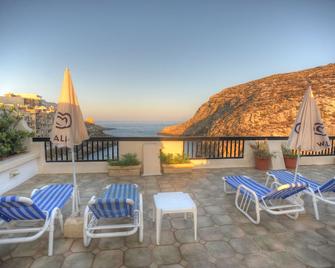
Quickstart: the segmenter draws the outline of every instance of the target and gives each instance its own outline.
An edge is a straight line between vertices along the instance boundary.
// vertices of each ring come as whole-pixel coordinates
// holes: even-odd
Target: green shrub
[[[132,166],[139,165],[140,163],[140,161],[138,159],[136,154],[135,154],[128,153],[121,156],[120,160],[117,161],[113,160],[108,160],[108,164],[111,166]]]
[[[187,156],[186,155],[178,154],[174,154],[170,153],[166,154],[162,152],[161,151],[160,156],[161,163],[166,164],[180,164],[189,163],[191,162]]]
[[[26,148],[24,144],[25,139],[33,135],[27,131],[24,131],[15,129],[18,123],[22,118],[22,117],[18,112],[13,109],[6,109],[3,105],[0,109],[0,160],[6,157],[24,152]]]
[[[266,142],[267,141],[258,141],[253,144],[250,144],[250,146],[254,153],[256,158],[261,159],[268,159],[275,156],[274,154],[269,152],[268,146]]]
[[[287,146],[288,145],[282,144],[281,147],[282,152],[284,157],[289,158],[297,158],[298,156],[297,152],[296,152]]]

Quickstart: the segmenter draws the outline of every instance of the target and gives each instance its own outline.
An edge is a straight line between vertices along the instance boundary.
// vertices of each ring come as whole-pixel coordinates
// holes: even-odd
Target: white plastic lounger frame
[[[303,200],[301,200],[298,194],[289,197],[284,200],[286,200],[285,204],[274,204],[273,201],[285,201],[283,200],[274,200],[269,199],[259,198],[254,190],[250,188],[243,184],[239,184],[236,190],[227,183],[226,177],[221,178],[224,182],[224,192],[227,194],[231,194],[236,193],[235,201],[235,205],[252,223],[256,224],[260,224],[260,212],[263,210],[272,215],[285,215],[292,219],[297,219],[300,213],[304,212],[304,205]],[[251,215],[250,206],[253,202],[255,209],[255,215],[254,217]],[[274,183],[271,188],[273,188],[278,184]],[[253,180],[246,176],[242,176],[251,180]]]
[[[324,203],[332,205],[335,205],[335,192],[328,192],[324,192],[320,191],[320,187],[317,187],[315,191],[310,187],[308,187],[303,193],[308,195],[312,197],[313,206],[314,210],[314,214],[317,221],[318,220],[320,219],[319,215],[318,204],[317,206],[318,201],[324,202]],[[267,176],[266,185],[270,184],[271,179],[275,182],[279,184],[283,184],[283,181],[276,177],[276,175],[271,173],[272,172],[267,172]],[[298,173],[297,172],[297,177],[299,182],[299,177],[304,178],[305,178],[302,174]],[[286,172],[294,177],[294,174],[288,171],[282,170],[282,172]],[[290,180],[293,182],[294,179],[291,179],[291,177],[288,177],[287,180]],[[325,196],[330,194],[332,193],[334,195],[332,196]],[[320,184],[320,186],[324,186],[322,185]],[[312,180],[307,179],[310,181]]]
[[[51,209],[51,214],[43,210],[39,211],[44,214],[44,219],[30,219],[24,220],[20,219],[16,220],[11,220],[9,225],[5,220],[0,221],[1,227],[7,227],[7,229],[0,229],[0,235],[17,234],[22,234],[22,236],[10,238],[0,238],[0,244],[7,244],[29,242],[33,241],[39,238],[47,231],[49,232],[48,252],[48,256],[52,256],[53,254],[54,226],[55,219],[58,218],[62,232],[63,232],[63,217],[60,208],[56,207]],[[23,205],[29,207],[35,204],[32,199],[24,197],[16,197],[15,202],[21,203]],[[39,222],[44,224],[40,227],[32,227],[12,228],[11,226],[14,222],[14,226],[18,223],[24,223],[31,226],[36,226],[36,223],[40,223]],[[31,197],[40,190],[42,190],[49,186],[48,185],[38,189],[34,189],[31,194]]]
[[[134,209],[133,213],[132,222],[125,224],[101,224],[99,219],[95,216],[90,206],[96,203],[98,199],[94,196],[89,200],[88,206],[86,206],[84,214],[83,239],[84,246],[87,247],[90,245],[92,238],[99,238],[118,237],[129,236],[135,234],[139,229],[139,241],[142,242],[143,240],[143,201],[142,194],[138,192],[138,209]],[[127,199],[126,202],[130,207],[135,207],[134,200],[130,199]],[[101,219],[105,222],[106,220],[116,218],[110,215],[106,216],[102,216]],[[114,184],[111,184],[106,187],[107,191]],[[125,231],[119,231],[121,229],[128,229]],[[132,184],[137,188],[138,186],[136,184]],[[112,231],[116,229],[118,229],[118,231]]]

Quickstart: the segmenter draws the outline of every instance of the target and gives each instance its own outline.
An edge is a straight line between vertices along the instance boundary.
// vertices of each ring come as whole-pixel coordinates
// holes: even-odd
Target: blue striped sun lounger
[[[84,245],[88,246],[92,238],[111,237],[132,235],[139,229],[140,242],[143,240],[143,205],[142,196],[139,192],[137,184],[112,184],[106,187],[106,191],[99,197],[97,199],[94,195],[89,202],[84,214]],[[132,224],[99,225],[99,219],[116,219],[119,218],[127,218],[132,219]],[[112,232],[110,231],[102,232],[102,230],[113,229],[125,228],[129,230],[120,232]],[[99,233],[95,233],[96,229],[101,231]]]
[[[317,203],[319,201],[325,202],[326,204],[335,205],[335,178],[328,179],[326,182],[322,183],[310,179],[298,173],[294,179],[295,174],[287,170],[273,170],[267,172],[268,177],[267,182],[268,184],[271,177],[275,181],[283,184],[297,182],[302,183],[306,183],[309,187],[303,192],[311,196],[312,196],[315,215],[316,219],[319,220],[319,215]],[[333,195],[331,196],[327,196],[324,194]]]
[[[246,176],[226,176],[222,178],[225,184],[224,188],[226,193],[236,193],[235,202],[236,207],[255,224],[260,223],[260,211],[264,210],[273,215],[287,215],[295,219],[298,217],[299,213],[304,211],[303,203],[298,200],[291,197],[297,197],[300,192],[305,190],[307,186],[305,183],[294,183],[282,185],[274,189],[268,187]],[[253,217],[249,212],[250,206],[253,202],[257,216]],[[275,201],[279,202],[286,201],[286,204],[273,205]],[[232,190],[234,191],[227,191],[227,184]]]
[[[44,225],[40,227],[14,229],[12,228],[4,230],[0,230],[0,234],[19,233],[33,233],[33,235],[29,236],[10,238],[0,238],[0,244],[4,244],[25,242],[29,242],[37,239],[44,234],[43,233],[49,229],[49,248],[48,253],[51,257],[53,250],[53,243],[54,221],[57,216],[60,221],[61,227],[63,230],[63,220],[61,210],[73,194],[73,184],[50,184],[39,189],[35,189],[32,194],[31,198],[16,196],[0,196],[0,217],[4,222],[19,221],[44,221]]]

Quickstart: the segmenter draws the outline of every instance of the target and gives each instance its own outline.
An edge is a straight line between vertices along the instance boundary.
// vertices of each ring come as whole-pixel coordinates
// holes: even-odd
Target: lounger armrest
[[[237,194],[238,196],[241,192],[241,188],[242,189],[252,195],[252,197],[256,200],[258,200],[258,198],[255,192],[256,191],[254,191],[248,187],[242,184],[240,184],[237,189],[236,195]],[[241,193],[244,194],[246,193]]]
[[[276,186],[280,186],[283,184],[278,183],[280,182],[274,181],[270,184],[272,185],[269,187],[273,190],[274,189],[278,187]]]

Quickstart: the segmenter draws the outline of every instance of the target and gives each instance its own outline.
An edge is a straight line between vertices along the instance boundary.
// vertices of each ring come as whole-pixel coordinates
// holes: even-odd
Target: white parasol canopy
[[[291,131],[288,142],[288,146],[292,149],[298,150],[298,159],[296,168],[295,177],[297,173],[299,160],[301,151],[319,151],[327,149],[330,147],[330,142],[325,130],[318,107],[312,93],[311,86],[309,85],[305,93],[303,101],[301,105],[294,125]]]
[[[57,112],[56,112],[50,138],[52,143],[58,147],[66,147],[71,148],[71,152],[73,167],[73,180],[74,188],[73,209],[73,213],[77,213],[79,209],[79,194],[76,179],[76,170],[74,152],[74,146],[81,144],[85,140],[89,138],[82,114],[77,97],[76,96],[74,87],[71,79],[70,70],[66,67],[64,74],[64,78],[61,93],[57,107]]]

